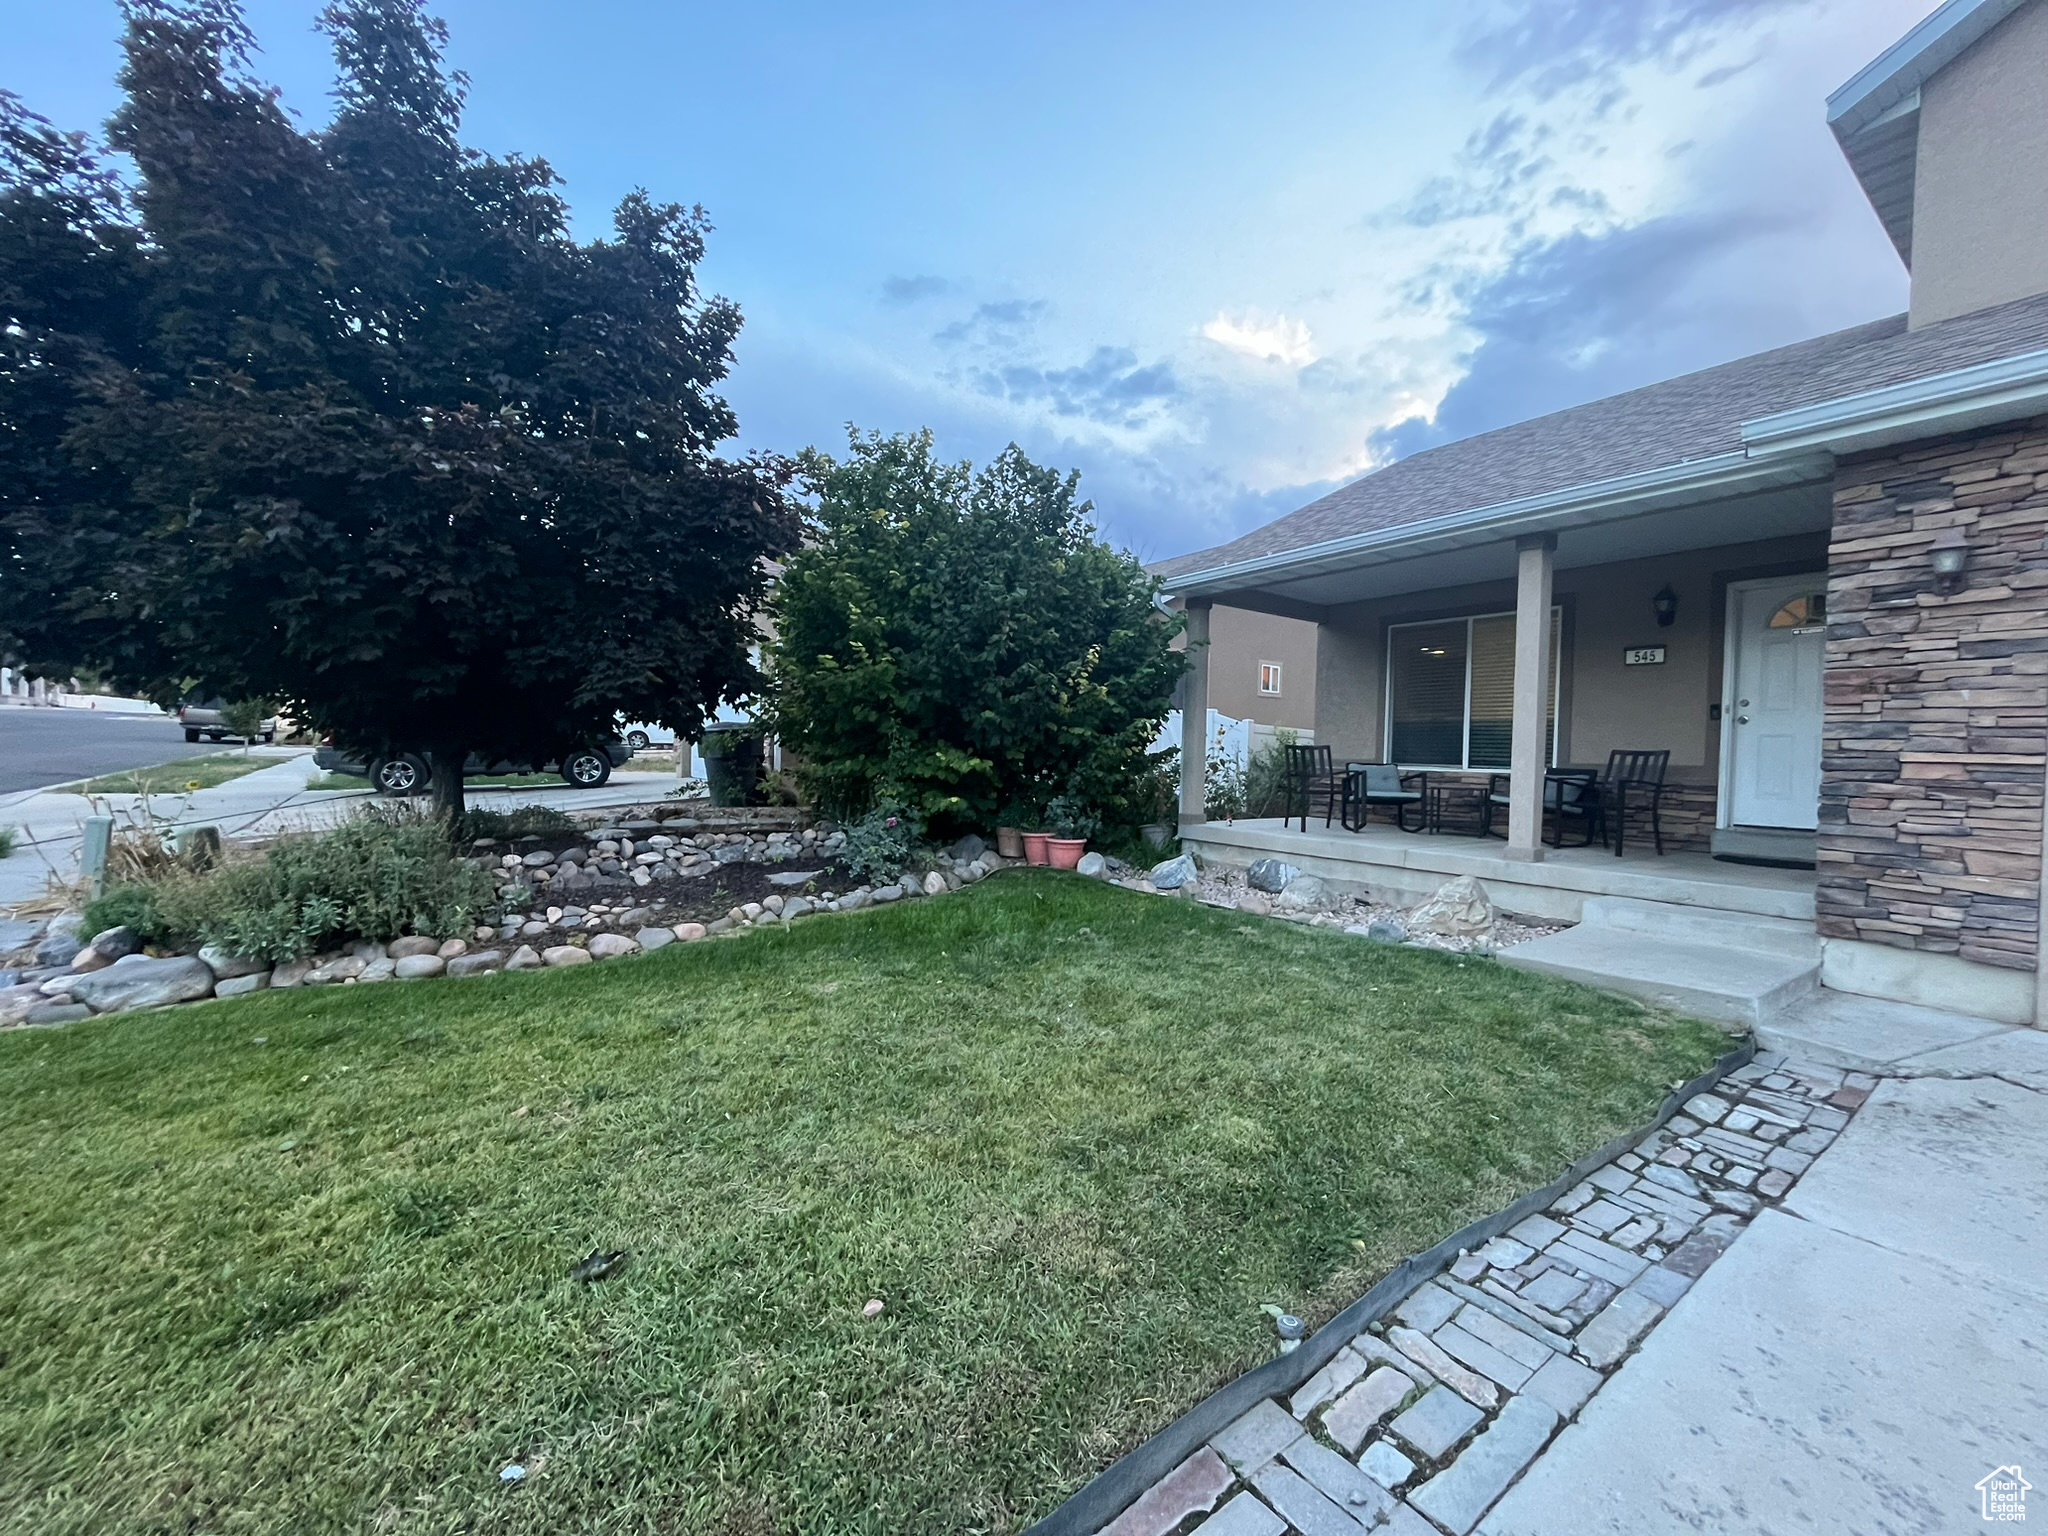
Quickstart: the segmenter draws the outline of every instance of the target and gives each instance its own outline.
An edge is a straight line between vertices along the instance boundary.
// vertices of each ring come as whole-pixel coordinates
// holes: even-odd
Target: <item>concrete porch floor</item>
[[[1334,824],[1326,829],[1311,817],[1308,830],[1272,818],[1182,827],[1182,843],[1204,860],[1242,868],[1263,857],[1280,857],[1310,874],[1396,900],[1417,901],[1451,878],[1468,874],[1482,881],[1495,903],[1511,913],[1556,921],[1580,921],[1588,897],[1617,897],[1813,923],[1815,872],[1730,864],[1700,853],[1655,854],[1648,845],[1631,845],[1624,858],[1600,847],[1544,849],[1545,859],[1534,864],[1508,860],[1499,839],[1403,832],[1377,823],[1356,834]]]

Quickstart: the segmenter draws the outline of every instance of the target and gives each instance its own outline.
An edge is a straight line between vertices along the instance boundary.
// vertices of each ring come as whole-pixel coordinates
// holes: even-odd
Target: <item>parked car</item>
[[[616,739],[601,745],[583,747],[539,761],[491,760],[472,755],[464,767],[465,779],[491,775],[557,772],[570,787],[595,788],[607,782],[615,768],[629,760],[633,748]],[[431,774],[423,755],[400,753],[371,757],[337,747],[330,739],[314,751],[315,764],[326,772],[364,778],[381,794],[394,797],[427,793]]]
[[[198,742],[202,736],[216,744],[234,735],[225,718],[226,701],[217,699],[182,704],[176,713],[187,742]],[[274,742],[279,730],[279,718],[273,715],[265,718],[260,725],[257,738],[266,744]]]
[[[637,722],[624,725],[620,734],[625,743],[636,753],[655,747],[673,747],[676,743],[676,734],[671,728],[650,723]]]

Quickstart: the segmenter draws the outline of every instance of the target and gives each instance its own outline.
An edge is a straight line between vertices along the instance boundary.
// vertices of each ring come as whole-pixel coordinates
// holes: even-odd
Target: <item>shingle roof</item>
[[[1741,424],[1750,419],[2048,347],[2048,295],[2040,295],[1909,331],[1904,314],[1804,341],[1427,450],[1396,462],[1229,543],[1157,563],[1150,569],[1168,578],[1341,538],[1742,449]]]

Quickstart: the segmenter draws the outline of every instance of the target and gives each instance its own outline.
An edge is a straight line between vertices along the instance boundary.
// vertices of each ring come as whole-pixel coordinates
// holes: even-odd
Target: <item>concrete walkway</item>
[[[2002,1466],[2048,1471],[2048,1081],[2048,1038],[2035,1032],[1955,1023],[1951,1016],[1893,1018],[1906,1032],[1890,1042],[1862,999],[1828,1005],[1844,1012],[1806,1021],[1818,1040],[1859,1012],[1863,1027],[1853,1054],[1920,1074],[1887,1079],[1783,1203],[1760,1214],[1482,1522],[1481,1536],[1562,1536],[1838,1532],[1910,1536],[1984,1529],[1976,1483]]]

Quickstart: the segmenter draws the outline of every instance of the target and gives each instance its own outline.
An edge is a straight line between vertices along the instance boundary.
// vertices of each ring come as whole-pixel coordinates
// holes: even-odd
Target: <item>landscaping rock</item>
[[[1395,919],[1381,918],[1368,923],[1363,930],[1364,936],[1377,942],[1396,944],[1406,943],[1409,931],[1403,922]]]
[[[793,888],[800,887],[823,876],[824,871],[820,869],[781,871],[767,875],[767,881],[770,886],[780,888]]]
[[[505,962],[506,970],[522,970],[542,967],[544,963],[540,954],[529,945],[520,945]]]
[[[1492,932],[1497,913],[1480,883],[1471,876],[1461,876],[1448,881],[1407,915],[1409,932],[1431,934],[1443,937],[1480,937]]]
[[[93,1010],[86,1004],[50,1001],[42,1003],[30,1010],[23,1021],[27,1026],[40,1027],[60,1025],[84,1020],[92,1016]]]
[[[210,968],[194,955],[157,959],[135,956],[101,971],[75,979],[71,995],[98,1013],[112,1013],[192,1001],[212,994],[216,981]]]
[[[310,986],[334,984],[359,977],[367,967],[369,961],[355,954],[335,957],[317,965],[305,975],[304,984]]]
[[[71,960],[70,967],[74,972],[85,973],[96,971],[112,964],[114,958],[99,953],[91,944],[79,949]]]
[[[542,951],[540,958],[545,966],[557,968],[591,963],[594,958],[588,950],[570,945],[557,945]]]
[[[296,988],[304,985],[307,977],[315,967],[315,961],[309,958],[301,958],[278,965],[270,972],[270,988],[274,990]]]
[[[949,857],[964,862],[972,862],[980,859],[988,848],[985,840],[978,835],[970,833],[957,840],[948,850]]]
[[[397,962],[387,957],[369,960],[355,979],[357,983],[376,983],[393,979],[396,973]]]
[[[904,894],[901,886],[892,884],[876,887],[871,894],[871,900],[877,904],[888,904],[900,900]]]
[[[676,925],[674,932],[679,941],[693,942],[707,937],[708,929],[704,923],[688,922]]]
[[[406,936],[393,941],[388,946],[387,955],[395,961],[409,958],[435,955],[439,947],[438,940],[424,936]]]
[[[497,950],[483,950],[459,956],[446,962],[446,974],[453,978],[458,978],[482,974],[499,970],[505,963],[505,956]]]
[[[232,955],[218,946],[208,945],[198,950],[198,957],[207,964],[219,980],[241,979],[267,970],[267,964],[263,960]],[[217,987],[215,995],[222,995]]]
[[[639,929],[633,936],[641,949],[648,951],[656,950],[676,941],[678,936],[673,930],[666,927],[646,926]]]
[[[1331,905],[1332,895],[1325,881],[1316,876],[1296,873],[1275,898],[1274,904],[1277,911],[1303,912],[1321,910]]]
[[[922,885],[922,889],[926,895],[935,895],[944,894],[949,888],[945,879],[940,873],[933,871],[925,876]]]
[[[1195,881],[1199,874],[1192,855],[1185,853],[1154,866],[1149,875],[1150,882],[1155,889],[1163,891],[1179,890]]]
[[[30,1010],[41,1005],[47,1000],[37,984],[18,984],[0,990],[0,1027],[8,1027],[22,1022]]]
[[[788,898],[783,908],[782,917],[785,922],[790,922],[817,909],[817,905],[807,898],[798,896]]]
[[[1094,852],[1084,853],[1076,868],[1076,873],[1091,878],[1104,878],[1107,874],[1107,861],[1102,854]]]
[[[443,961],[449,961],[467,953],[469,947],[467,941],[457,938],[451,938],[442,942],[435,952]]]
[[[615,919],[618,926],[622,929],[643,927],[653,922],[656,910],[652,907],[636,906],[619,913]]]
[[[447,962],[435,954],[413,953],[393,962],[395,977],[401,980],[423,979],[441,975],[446,970]]]
[[[217,980],[214,989],[214,997],[225,998],[244,995],[269,988],[271,974],[265,970]]]
[[[126,925],[119,925],[103,931],[92,938],[90,948],[110,962],[141,952],[143,946],[141,940],[132,928]]]
[[[37,967],[69,966],[86,945],[76,932],[69,929],[59,929],[53,922],[52,929],[38,944],[33,954]]]
[[[622,934],[600,933],[588,940],[588,950],[580,952],[594,959],[600,959],[621,957],[639,952],[640,946],[635,940]],[[550,964],[559,963],[551,958],[556,952],[551,949],[548,953]]]
[[[1247,872],[1247,882],[1254,890],[1276,895],[1284,891],[1290,881],[1296,878],[1301,872],[1297,867],[1281,859],[1268,857],[1253,861]]]

